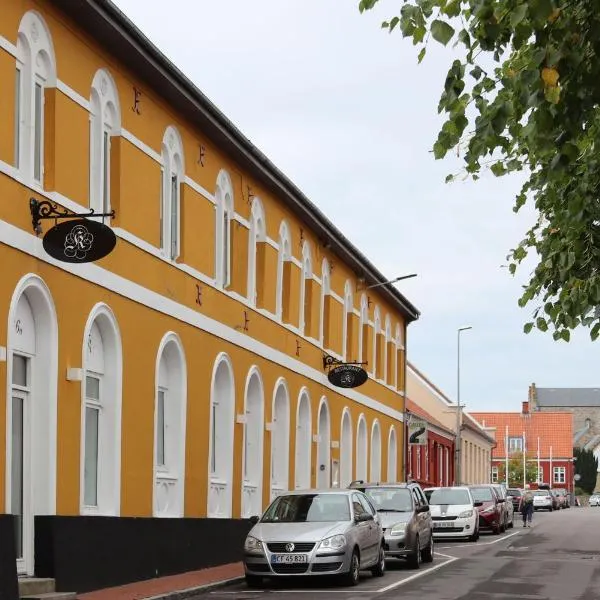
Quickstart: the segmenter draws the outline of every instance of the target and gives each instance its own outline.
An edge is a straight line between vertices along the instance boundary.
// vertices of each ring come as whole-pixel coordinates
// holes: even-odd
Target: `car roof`
[[[392,488],[402,488],[407,489],[411,486],[419,485],[414,483],[396,482],[387,483],[385,482],[370,482],[356,481],[351,483],[352,489],[369,488],[383,487]]]
[[[326,489],[304,489],[287,491],[279,495],[283,496],[296,495],[303,495],[314,494],[325,495],[340,494],[349,495],[352,493],[360,490],[353,489],[337,488],[332,489],[328,488]]]
[[[425,488],[424,491],[435,490],[445,489],[446,490],[469,490],[469,486],[464,485],[466,486],[438,486]]]

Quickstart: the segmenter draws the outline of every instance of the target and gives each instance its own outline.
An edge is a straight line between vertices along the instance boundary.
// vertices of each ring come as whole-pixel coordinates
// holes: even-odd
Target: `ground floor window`
[[[498,483],[499,477],[499,469],[496,465],[491,468],[491,479],[492,483]]]
[[[565,483],[566,481],[566,468],[564,467],[554,467],[553,472],[554,470],[553,482],[556,483]]]

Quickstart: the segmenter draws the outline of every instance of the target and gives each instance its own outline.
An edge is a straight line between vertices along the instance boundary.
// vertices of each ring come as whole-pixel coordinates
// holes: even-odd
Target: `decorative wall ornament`
[[[296,356],[299,357],[300,357],[301,344],[299,340],[297,338],[296,341]]]
[[[196,294],[195,303],[200,306],[202,306],[202,287],[198,284],[196,284]]]
[[[247,185],[247,202],[249,206],[252,204],[252,200],[255,198],[255,194],[254,194],[250,185]]]
[[[132,107],[132,111],[139,115],[141,114],[141,101],[142,93],[138,88],[134,86],[133,88],[134,96],[134,102]]]
[[[199,144],[199,155],[197,163],[201,166],[204,167],[205,165],[204,161],[206,156],[206,148],[203,144]]]

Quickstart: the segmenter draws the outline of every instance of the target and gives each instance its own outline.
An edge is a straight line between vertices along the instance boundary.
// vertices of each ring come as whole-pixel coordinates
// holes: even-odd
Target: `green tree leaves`
[[[584,450],[586,449],[574,448],[575,466],[575,472],[580,475],[581,479],[577,483],[578,487],[579,487],[589,494],[593,493],[595,491],[598,467],[598,462],[592,451]]]
[[[552,333],[555,340],[570,340],[570,331],[581,326],[589,328],[591,339],[600,337],[600,124],[600,13],[595,0],[404,0],[399,14],[383,25],[390,31],[400,31],[418,47],[418,62],[423,61],[430,38],[446,47],[453,39],[460,58],[453,61],[443,82],[438,111],[446,117],[432,148],[435,159],[442,159],[452,150],[460,149],[465,173],[476,180],[485,168],[498,177],[525,171],[528,179],[514,201],[513,212],[518,212],[527,202],[534,206],[540,218],[508,256],[511,275],[530,254],[539,259],[519,300],[520,307],[533,304],[533,314],[524,327],[526,334],[534,329]],[[360,12],[374,8],[379,0],[359,0]]]

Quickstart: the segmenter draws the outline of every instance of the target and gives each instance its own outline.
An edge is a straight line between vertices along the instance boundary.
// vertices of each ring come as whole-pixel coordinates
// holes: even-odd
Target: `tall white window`
[[[181,252],[181,188],[185,175],[183,145],[179,133],[175,127],[170,126],[166,129],[163,139],[161,157],[161,191],[160,214],[160,244],[163,254],[172,260],[176,260]]]
[[[523,452],[523,437],[509,437],[508,442],[508,447],[509,453],[519,452]]]
[[[380,311],[378,306],[375,307],[374,318],[373,343],[373,349],[372,371],[374,378],[381,379],[383,371],[383,357],[381,349],[381,336],[382,332]]]
[[[271,443],[271,500],[289,489],[289,439],[290,427],[289,418],[290,414],[289,399],[289,393],[285,380],[279,379],[276,385],[273,399],[272,412]]]
[[[367,427],[365,418],[362,413],[359,417],[357,429],[356,458],[356,479],[366,481],[368,478],[367,462],[368,458],[368,450]]]
[[[305,242],[302,249],[302,271],[300,288],[299,319],[299,329],[301,334],[310,335],[311,331],[312,303],[312,261],[309,243]]]
[[[377,482],[381,481],[381,433],[379,423],[376,419],[372,425],[371,440],[371,450],[370,473],[370,477],[371,481]]]
[[[558,467],[553,467],[553,482],[555,483],[559,483],[563,484],[566,483],[566,468],[562,466]]]
[[[37,12],[29,11],[23,17],[19,26],[16,56],[16,70],[15,165],[25,177],[43,187],[44,171],[45,88],[56,86],[56,64],[52,40],[47,25]]]
[[[230,177],[226,171],[222,170],[218,175],[215,195],[216,203],[216,224],[215,228],[216,234],[215,238],[216,242],[215,257],[216,257],[215,278],[218,285],[226,289],[231,283],[232,233],[232,222],[234,215],[234,206],[233,189]]]
[[[404,345],[401,326],[397,323],[394,337],[395,341],[394,373],[393,380],[393,384],[396,389],[399,389],[402,383],[401,376],[401,370],[403,366],[402,362],[404,353]]]
[[[288,226],[286,222],[282,221],[279,232],[279,245],[277,275],[276,298],[276,314],[279,320],[282,320],[289,323],[290,286],[291,282],[291,240]]]
[[[392,372],[394,363],[393,356],[393,348],[391,332],[391,321],[389,315],[386,315],[385,324],[385,335],[383,353],[383,377],[386,383],[389,385],[393,383],[393,372]]]
[[[364,363],[367,363],[369,359],[369,333],[370,329],[369,320],[369,306],[366,294],[361,295],[360,309],[359,332],[359,360]],[[365,365],[368,367],[371,365]]]
[[[251,304],[255,306],[259,304],[259,296],[263,293],[264,277],[264,246],[258,246],[266,241],[266,228],[264,210],[262,203],[259,198],[255,197],[252,204],[249,236],[248,257],[248,266],[247,297]]]
[[[86,326],[83,351],[85,376],[82,387],[83,400],[82,413],[82,470],[81,511],[85,514],[118,515],[120,511],[121,426],[122,351],[119,331],[113,314],[105,305],[99,304],[93,310]]]
[[[491,468],[491,482],[494,483],[498,483],[499,479],[499,467],[495,466]]]
[[[321,345],[325,348],[330,348],[330,313],[331,307],[330,303],[331,297],[331,291],[330,282],[331,272],[330,265],[327,259],[325,258],[322,263],[321,293],[320,306],[320,332],[319,337]]]
[[[388,442],[388,457],[387,482],[396,482],[398,477],[397,468],[397,463],[398,453],[396,433],[394,426],[390,427]]]
[[[296,422],[295,459],[295,489],[309,489],[311,486],[311,468],[312,448],[311,405],[309,393],[304,387],[299,396],[297,411]]]
[[[356,358],[353,354],[354,350],[355,335],[354,328],[354,320],[353,291],[352,284],[348,279],[345,284],[344,295],[344,306],[342,328],[342,343],[343,359],[346,361],[351,361]]]
[[[178,336],[173,333],[167,333],[159,345],[156,369],[155,428],[155,460],[153,494],[154,516],[171,517],[183,517],[185,468],[186,402],[186,363],[183,347]]]
[[[99,213],[111,212],[111,137],[120,135],[121,123],[121,116],[117,89],[113,79],[106,69],[101,69],[96,72],[92,84],[90,103],[90,207]]]

